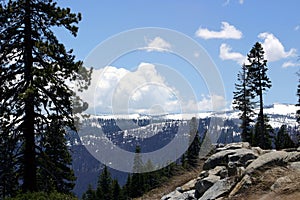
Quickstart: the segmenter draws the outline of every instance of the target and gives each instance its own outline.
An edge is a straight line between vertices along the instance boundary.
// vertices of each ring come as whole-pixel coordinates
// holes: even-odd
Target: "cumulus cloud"
[[[194,111],[222,111],[226,109],[227,102],[224,96],[214,94],[212,95],[202,95],[202,97],[199,101],[189,100],[183,105],[185,110],[187,110],[192,113]]]
[[[166,51],[170,51],[172,47],[170,43],[167,42],[167,41],[160,37],[156,37],[153,39],[149,39],[145,38],[145,41],[147,46],[143,48],[140,48],[149,52],[154,51],[162,52]]]
[[[242,32],[234,27],[235,26],[231,25],[227,22],[222,22],[221,30],[219,31],[215,31],[209,30],[206,28],[202,28],[200,27],[195,33],[197,37],[200,37],[204,39],[241,39],[242,37]]]
[[[88,102],[89,106],[89,112],[93,112],[94,110],[92,109],[100,109],[105,113],[109,112],[111,109],[111,98],[113,94],[113,90],[116,86],[119,81],[123,76],[129,72],[129,71],[123,68],[118,69],[118,68],[111,66],[107,66],[107,67],[100,69],[94,69],[92,74],[90,87],[87,90],[80,94],[80,95],[84,100]]]
[[[222,44],[221,44],[220,48],[220,52],[219,57],[223,60],[231,60],[235,61],[239,64],[241,65],[242,64],[246,61],[246,56],[245,56],[240,53],[236,52],[232,52],[232,48],[228,45],[224,43]]]
[[[300,65],[300,63],[296,63],[289,61],[285,62],[284,62],[282,66],[283,68],[294,67],[299,67]]]
[[[93,114],[125,114],[129,113],[152,114],[179,113],[193,113],[201,111],[224,109],[225,101],[224,97],[216,95],[204,96],[199,100],[194,95],[187,86],[181,87],[184,83],[180,80],[178,85],[170,85],[166,77],[159,73],[155,65],[148,63],[140,63],[134,72],[123,68],[117,68],[112,66],[108,66],[102,69],[97,69],[93,71],[91,85],[88,90],[83,92],[81,96],[89,105],[88,113]]]
[[[164,112],[168,113],[175,112],[180,112],[181,108],[180,102],[178,96],[178,91],[174,88],[168,85],[163,76],[158,73],[154,65],[149,63],[141,63],[134,72],[123,68],[117,68],[112,66],[108,66],[102,69],[97,69],[93,71],[91,85],[88,90],[83,92],[80,96],[89,103],[89,108],[88,112],[94,114],[101,114],[106,113],[113,114],[136,113],[142,113],[147,114],[155,112]]]
[[[288,51],[286,51],[283,45],[279,40],[279,39],[275,37],[272,33],[264,32],[258,35],[259,38],[263,40],[262,45],[264,49],[265,53],[265,57],[269,62],[278,61],[278,60],[290,57],[296,56],[296,49],[293,48]]]
[[[176,105],[178,93],[176,89],[172,87],[166,82],[165,78],[158,73],[154,65],[149,63],[141,63],[138,67],[136,71],[128,73],[121,79],[115,89],[113,97],[113,106],[114,112],[128,112],[128,108],[130,112],[132,112],[144,110],[148,112],[155,105],[159,105],[166,112],[170,112],[174,109],[178,111],[181,109],[179,104]],[[170,105],[174,105],[173,107]]]
[[[265,59],[269,60],[268,61],[268,62],[272,62],[287,58],[296,56],[296,49],[293,48],[288,51],[286,51],[282,43],[271,33],[264,32],[264,33],[259,33],[258,38],[262,39],[262,45],[265,52]],[[231,47],[223,42],[220,47],[220,52],[219,57],[223,60],[231,60],[235,61],[239,64],[247,63],[248,62],[246,56],[238,52],[233,52]],[[283,68],[294,66],[299,66],[298,64],[290,62],[287,62],[283,64]]]

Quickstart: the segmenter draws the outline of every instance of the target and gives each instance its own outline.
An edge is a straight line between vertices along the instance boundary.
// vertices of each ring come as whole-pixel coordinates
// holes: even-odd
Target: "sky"
[[[257,41],[263,44],[268,68],[268,75],[272,82],[272,88],[265,94],[264,99],[266,106],[275,103],[288,103],[293,104],[297,103],[296,91],[298,80],[296,73],[300,67],[300,17],[299,12],[300,2],[296,0],[285,1],[281,0],[216,0],[212,1],[196,0],[181,1],[177,0],[168,0],[160,1],[156,0],[98,1],[83,1],[59,0],[58,4],[63,7],[70,7],[73,12],[80,12],[82,17],[77,38],[72,37],[70,33],[62,29],[55,29],[57,36],[68,48],[72,48],[77,59],[84,60],[87,66],[93,66],[94,70],[90,89],[81,95],[90,105],[89,111],[97,113],[141,113],[148,114],[194,112],[214,110],[230,109],[238,71],[246,60],[246,55]],[[114,58],[109,58],[113,54]]]

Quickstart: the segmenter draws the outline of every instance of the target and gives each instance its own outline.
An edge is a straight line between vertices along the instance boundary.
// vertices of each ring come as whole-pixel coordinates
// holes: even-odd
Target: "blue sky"
[[[300,17],[299,12],[300,2],[296,0],[281,1],[257,0],[222,0],[206,1],[202,0],[188,1],[168,0],[160,1],[156,0],[100,1],[81,1],[59,0],[59,5],[70,8],[75,12],[81,12],[83,18],[79,25],[79,34],[75,39],[65,31],[56,28],[57,35],[67,47],[74,49],[74,53],[78,59],[84,60],[99,44],[115,35],[128,30],[146,27],[157,27],[174,30],[184,34],[189,37],[202,47],[212,59],[221,76],[224,86],[225,96],[210,93],[207,84],[200,76],[196,76],[187,62],[163,51],[151,51],[131,52],[110,63],[111,68],[106,68],[110,74],[116,74],[109,77],[104,75],[104,66],[93,66],[101,70],[94,78],[99,85],[102,77],[103,84],[109,84],[104,89],[96,85],[93,91],[94,99],[101,101],[97,108],[101,112],[109,112],[112,96],[117,93],[116,82],[121,83],[125,74],[130,73],[129,78],[133,80],[138,77],[145,77],[136,82],[141,85],[154,80],[159,82],[160,86],[140,87],[136,85],[126,86],[131,92],[127,105],[135,107],[135,111],[150,113],[158,111],[176,112],[178,105],[174,106],[174,110],[165,108],[176,103],[176,92],[173,94],[171,90],[182,92],[171,79],[167,77],[169,73],[158,73],[162,69],[175,70],[192,89],[195,96],[195,102],[188,102],[186,98],[180,103],[192,108],[195,103],[203,110],[211,109],[210,105],[212,98],[216,101],[225,101],[226,107],[230,107],[234,85],[237,75],[245,56],[257,40],[263,44],[268,62],[268,73],[273,85],[265,97],[265,104],[280,103],[296,103],[296,88],[298,79],[296,73],[299,69],[300,64],[298,60],[300,48]],[[174,47],[167,36],[163,37],[159,33],[151,38],[145,38],[146,46],[152,44],[168,50]],[[148,71],[153,76],[153,80],[148,79],[143,70]],[[171,91],[166,97],[161,98],[161,93]],[[135,102],[137,94],[141,95],[139,101]],[[152,96],[151,102],[145,103],[147,99]],[[95,92],[103,94],[95,98]],[[113,89],[113,94],[104,93]],[[145,111],[145,108],[151,108],[153,111]],[[96,98],[109,98],[102,101]],[[92,98],[86,93],[85,98]],[[155,94],[153,90],[160,92]]]

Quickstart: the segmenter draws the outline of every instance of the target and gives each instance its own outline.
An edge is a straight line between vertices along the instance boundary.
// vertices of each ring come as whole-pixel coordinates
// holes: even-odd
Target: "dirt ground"
[[[276,167],[267,169],[263,172],[256,173],[253,177],[253,184],[250,188],[245,189],[239,194],[232,198],[225,198],[232,200],[300,200],[300,171],[293,170],[286,167]],[[286,176],[290,178],[291,182],[283,183],[280,188],[273,191],[270,188],[278,178],[282,177]]]

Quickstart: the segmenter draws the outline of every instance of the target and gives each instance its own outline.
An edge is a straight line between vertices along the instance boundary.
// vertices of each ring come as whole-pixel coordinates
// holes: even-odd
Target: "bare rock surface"
[[[300,197],[300,152],[299,148],[279,151],[271,150],[264,150],[258,147],[252,147],[247,143],[232,143],[215,149],[215,153],[210,156],[204,163],[202,172],[199,172],[199,176],[188,182],[169,194],[164,196],[161,200],[189,200],[198,199],[202,200],[219,199],[244,199],[250,200],[258,198],[258,193],[268,199],[275,200],[277,193],[283,200],[287,197]],[[292,192],[292,195],[285,193],[288,191]],[[248,199],[247,196],[252,196]]]

